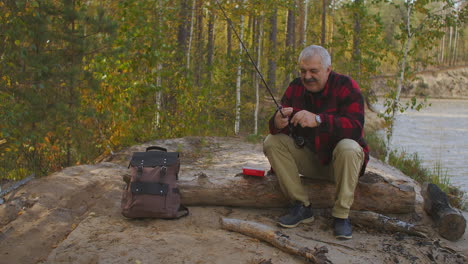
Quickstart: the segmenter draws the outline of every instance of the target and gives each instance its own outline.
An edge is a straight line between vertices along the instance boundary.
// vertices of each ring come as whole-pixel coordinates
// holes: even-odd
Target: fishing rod
[[[278,110],[283,118],[287,118],[286,117],[281,110],[282,106],[279,105],[264,78],[250,54],[236,30],[231,21],[228,17],[224,9],[221,5],[218,0],[215,1],[222,12],[228,24],[241,44],[242,47],[245,51],[251,63],[260,77],[264,85],[274,102],[277,107]],[[290,133],[290,135],[294,140],[296,147],[300,148],[304,147],[306,143],[305,138],[301,136],[297,136],[291,123],[289,119],[288,121],[288,126]]]
[[[215,1],[222,12],[228,24],[241,44],[247,55],[254,67],[259,76],[274,102],[283,118],[285,117],[281,110],[282,106],[279,105],[274,96],[272,92],[264,78],[262,74],[258,68],[256,64],[252,58],[248,50],[241,39],[231,21],[228,17],[224,9],[221,5],[218,0]]]

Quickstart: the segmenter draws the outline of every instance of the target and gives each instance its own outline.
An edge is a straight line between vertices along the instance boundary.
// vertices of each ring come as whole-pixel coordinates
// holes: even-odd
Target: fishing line
[[[269,93],[282,117],[285,118],[287,117],[282,113],[281,108],[282,110],[282,106],[279,105],[264,78],[250,54],[236,30],[231,21],[228,17],[224,9],[221,5],[218,0],[216,0],[216,2],[219,8],[222,12],[228,24],[241,44],[242,47],[245,51],[251,63],[260,77],[265,87]],[[306,142],[304,137],[298,136],[295,134],[294,129],[289,118],[288,123],[288,127],[290,131],[290,135],[294,140],[296,147],[301,148],[305,146]]]
[[[222,12],[226,20],[233,31],[235,35],[241,44],[241,45],[245,51],[251,63],[254,67],[259,76],[274,102],[282,116],[285,117],[282,112],[281,110],[282,106],[279,105],[269,87],[263,76],[250,54],[248,50],[241,39],[231,21],[228,17],[224,9],[221,5],[218,0],[215,1]]]

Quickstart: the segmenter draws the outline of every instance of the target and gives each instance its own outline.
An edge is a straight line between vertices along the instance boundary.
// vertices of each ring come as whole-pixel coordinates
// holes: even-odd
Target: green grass
[[[435,184],[446,193],[452,206],[464,210],[468,209],[468,206],[464,192],[458,188],[451,185],[450,178],[446,169],[442,167],[440,162],[436,163],[433,168],[425,168],[422,164],[422,162],[417,153],[410,153],[400,150],[390,152],[389,161],[390,165],[402,171],[406,175],[412,178],[421,184],[426,182]],[[370,154],[374,157],[383,161],[386,153],[385,141],[376,131],[366,131],[366,140],[370,148]]]
[[[263,140],[265,136],[260,134],[250,134],[245,137],[245,138],[247,142],[252,143],[261,143]]]

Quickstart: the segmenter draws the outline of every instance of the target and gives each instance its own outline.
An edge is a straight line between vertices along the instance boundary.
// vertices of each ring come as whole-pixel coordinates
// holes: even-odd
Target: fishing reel
[[[302,148],[306,145],[306,141],[304,137],[302,136],[297,135],[295,132],[295,127],[289,122],[288,126],[289,126],[290,135],[293,139],[296,147],[298,148]]]
[[[298,148],[303,148],[305,146],[306,142],[304,137],[300,136],[294,136],[293,134],[292,138],[293,137],[295,145]]]

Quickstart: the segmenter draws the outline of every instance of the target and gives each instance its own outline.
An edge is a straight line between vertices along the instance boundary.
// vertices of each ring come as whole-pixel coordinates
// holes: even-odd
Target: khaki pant
[[[280,134],[272,135],[268,135],[263,144],[264,152],[268,159],[278,178],[282,190],[285,195],[293,201],[300,201],[307,207],[310,203],[309,198],[301,182],[299,174],[309,178],[325,180],[335,182],[336,188],[335,202],[332,212],[332,216],[339,218],[348,218],[350,208],[354,200],[354,193],[358,180],[360,171],[364,161],[364,151],[355,140],[348,139],[344,139],[340,141],[334,149],[331,163],[327,166],[321,164],[315,153],[313,153],[308,147],[300,148],[296,147],[292,138],[284,134]]]

